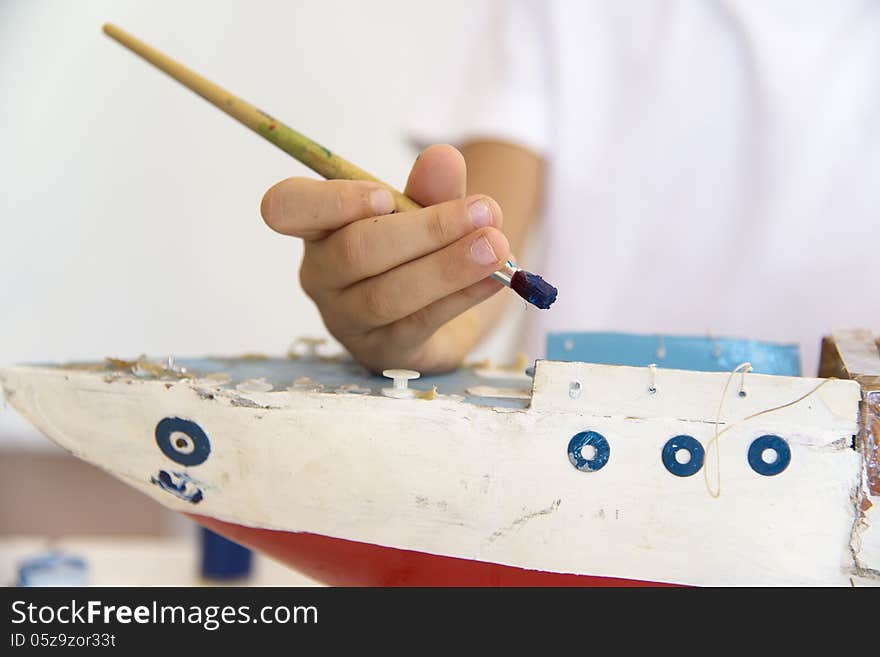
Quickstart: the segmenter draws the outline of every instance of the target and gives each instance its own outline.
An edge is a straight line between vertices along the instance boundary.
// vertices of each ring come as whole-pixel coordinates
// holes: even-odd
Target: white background
[[[188,355],[250,351],[281,353],[297,335],[326,335],[318,313],[297,284],[300,242],[271,233],[258,214],[263,190],[284,177],[313,173],[102,34],[101,24],[111,21],[390,183],[402,186],[416,151],[405,139],[405,123],[421,91],[456,53],[454,44],[475,3],[459,0],[438,2],[310,0],[290,2],[177,2],[0,0],[0,364],[169,354]],[[0,411],[0,447],[49,445],[8,409]]]

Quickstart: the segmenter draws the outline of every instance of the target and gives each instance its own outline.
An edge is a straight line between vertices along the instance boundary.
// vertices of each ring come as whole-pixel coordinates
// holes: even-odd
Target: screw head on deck
[[[414,396],[414,391],[408,388],[408,381],[412,379],[417,379],[421,376],[418,371],[402,369],[388,369],[383,371],[383,376],[393,380],[393,388],[382,388],[383,395],[394,398],[410,398]]]

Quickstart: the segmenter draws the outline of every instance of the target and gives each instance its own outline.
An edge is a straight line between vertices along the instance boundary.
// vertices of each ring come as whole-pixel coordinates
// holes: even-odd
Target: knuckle
[[[441,260],[440,265],[439,277],[442,282],[447,285],[451,285],[456,283],[462,279],[467,273],[467,267],[462,266],[460,258],[450,249],[448,254]]]
[[[448,236],[448,229],[445,222],[442,210],[437,206],[432,206],[429,210],[426,219],[426,228],[430,241],[435,244],[446,244]]]
[[[433,333],[436,328],[433,324],[431,318],[431,313],[428,307],[423,307],[408,316],[405,323],[397,323],[401,325],[397,330],[401,332],[406,331],[407,337],[412,338],[422,339]],[[401,339],[405,336],[401,335]]]
[[[380,325],[384,325],[390,323],[394,318],[394,305],[391,296],[385,293],[383,289],[377,285],[370,285],[365,289],[363,302],[369,319]]]
[[[365,254],[362,232],[351,226],[349,229],[341,232],[336,243],[335,253],[336,265],[346,270],[358,270]]]
[[[348,197],[346,193],[346,187],[342,185],[336,184],[332,194],[332,200],[333,210],[336,217],[348,217]]]

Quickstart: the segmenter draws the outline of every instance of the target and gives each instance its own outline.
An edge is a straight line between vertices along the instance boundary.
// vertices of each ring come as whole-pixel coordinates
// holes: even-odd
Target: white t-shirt
[[[542,354],[544,335],[551,330],[609,330],[669,334],[704,334],[800,343],[805,376],[815,374],[821,336],[833,327],[862,326],[880,330],[880,221],[880,3],[875,0],[794,1],[682,0],[675,2],[635,2],[543,0],[510,2],[486,7],[470,26],[471,56],[419,115],[414,130],[421,139],[459,143],[471,138],[496,138],[525,145],[545,157],[548,165],[543,212],[543,259],[520,263],[559,287],[559,299],[550,311],[530,311],[528,353]]]

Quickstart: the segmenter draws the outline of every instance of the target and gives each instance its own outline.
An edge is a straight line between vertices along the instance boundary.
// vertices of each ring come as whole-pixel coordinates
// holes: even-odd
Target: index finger
[[[271,187],[264,196],[261,203],[261,215],[268,226],[277,232],[310,240],[321,239],[333,231],[354,221],[391,213],[394,208],[394,199],[388,190],[374,182],[339,180],[320,181],[307,178],[288,178]]]

